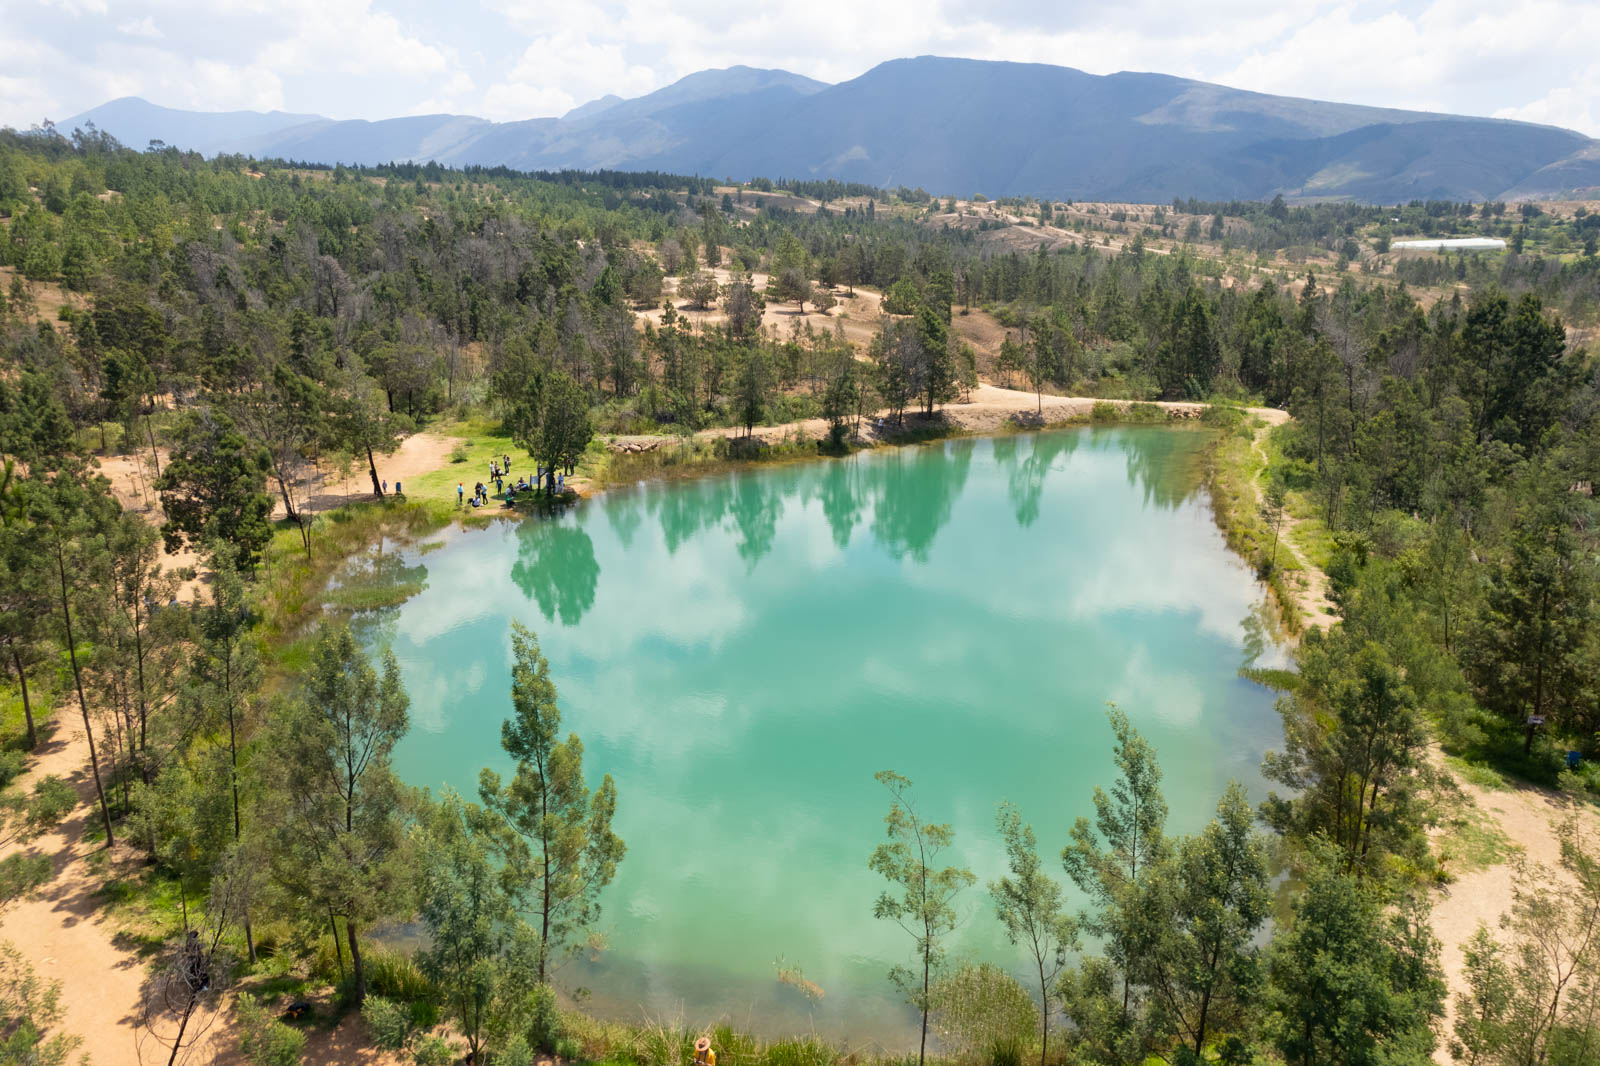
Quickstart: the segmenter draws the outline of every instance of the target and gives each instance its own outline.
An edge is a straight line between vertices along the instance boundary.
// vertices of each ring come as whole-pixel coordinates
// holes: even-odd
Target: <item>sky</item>
[[[1266,92],[1336,101],[1521,119],[1556,124],[1600,137],[1600,6],[1596,0],[1354,0],[1214,0],[1200,5],[1154,0],[1085,3],[1068,0],[892,0],[817,6],[734,3],[727,0],[106,0],[0,0],[0,124],[24,128],[48,118],[60,121],[108,100],[133,94],[164,106],[198,110],[279,110],[368,119],[450,111],[501,120],[553,116],[605,93],[638,96],[700,69],[738,65],[781,68],[829,82],[852,79],[886,59],[927,54],[1058,64],[1100,74],[1129,70],[1168,73]]]

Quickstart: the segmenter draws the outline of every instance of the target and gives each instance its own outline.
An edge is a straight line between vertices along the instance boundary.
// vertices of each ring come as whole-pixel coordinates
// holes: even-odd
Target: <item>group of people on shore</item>
[[[517,492],[536,491],[545,477],[549,477],[556,492],[561,493],[565,492],[564,474],[553,471],[547,473],[541,465],[537,467],[534,479],[530,482],[524,477],[518,479],[508,491],[505,487],[505,479],[510,476],[511,460],[510,455],[502,455],[499,460],[491,459],[489,466],[489,480],[493,482],[495,495],[503,495],[505,506],[514,506]],[[470,506],[476,508],[488,505],[491,497],[487,485],[481,481],[476,483],[470,499]],[[463,483],[458,482],[458,507],[466,504],[468,500]]]

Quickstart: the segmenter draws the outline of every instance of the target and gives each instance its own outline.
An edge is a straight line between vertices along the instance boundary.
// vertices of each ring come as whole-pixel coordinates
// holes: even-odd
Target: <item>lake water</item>
[[[994,808],[1004,798],[1020,805],[1053,869],[1073,818],[1092,813],[1090,791],[1113,777],[1105,703],[1117,702],[1160,750],[1173,832],[1202,826],[1229,777],[1243,779],[1260,799],[1259,755],[1282,740],[1270,692],[1239,678],[1246,620],[1262,593],[1216,530],[1197,471],[1206,433],[1158,428],[1079,429],[1020,437],[950,442],[608,492],[560,517],[448,534],[443,546],[388,555],[379,566],[393,581],[423,585],[403,606],[367,616],[368,638],[396,651],[412,700],[412,727],[395,760],[408,782],[474,794],[480,766],[510,771],[497,739],[509,710],[510,619],[536,630],[561,695],[565,728],[582,736],[590,784],[609,771],[620,793],[615,827],[629,851],[602,903],[606,952],[567,964],[558,982],[589,991],[588,1009],[616,1017],[728,1022],[770,1035],[814,1031],[832,1040],[897,1047],[914,1040],[915,1015],[893,995],[884,974],[914,954],[909,936],[871,913],[883,881],[867,869],[889,799],[872,774],[887,767],[913,779],[922,814],[955,827],[954,856],[980,877],[959,903],[966,919],[952,946],[958,956],[1000,961],[1021,975],[1021,957],[1006,944],[983,885],[1005,871]],[[778,966],[797,968],[826,994],[816,1001],[777,979]]]

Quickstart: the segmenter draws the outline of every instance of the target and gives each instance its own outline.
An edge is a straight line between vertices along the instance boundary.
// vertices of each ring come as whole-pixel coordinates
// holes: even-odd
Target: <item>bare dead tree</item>
[[[229,933],[244,919],[253,882],[248,862],[235,851],[219,863],[203,915],[193,927],[173,939],[145,985],[136,1042],[140,1047],[140,1061],[146,1061],[144,1047],[150,1043],[169,1050],[167,1066],[201,1060],[192,1058],[223,1015],[223,993],[230,982],[235,959],[226,941]]]

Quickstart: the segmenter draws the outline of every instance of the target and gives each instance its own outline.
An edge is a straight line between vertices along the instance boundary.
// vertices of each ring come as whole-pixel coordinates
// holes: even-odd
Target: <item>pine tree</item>
[[[508,783],[487,768],[481,772],[479,791],[485,808],[501,817],[511,831],[500,835],[501,854],[520,906],[532,914],[538,940],[536,964],[537,981],[542,984],[572,947],[575,935],[600,917],[599,894],[612,879],[626,849],[622,839],[610,830],[618,797],[609,773],[592,793],[584,781],[581,742],[575,733],[559,739],[561,720],[556,689],[534,634],[519,623],[513,623],[512,717],[502,724],[502,746],[517,762],[516,772]]]

